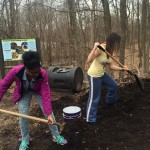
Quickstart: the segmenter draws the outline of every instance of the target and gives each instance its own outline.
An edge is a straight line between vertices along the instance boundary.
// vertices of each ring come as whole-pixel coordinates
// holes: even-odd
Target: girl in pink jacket
[[[18,101],[18,105],[19,113],[28,115],[32,96],[33,95],[35,96],[38,103],[43,112],[44,116],[48,119],[49,125],[50,123],[49,128],[53,137],[53,141],[58,143],[59,144],[63,145],[67,143],[67,141],[61,136],[60,135],[57,126],[52,124],[55,122],[55,118],[53,113],[52,110],[51,97],[50,88],[48,82],[48,76],[46,71],[42,68],[41,69],[40,61],[40,57],[38,52],[28,51],[30,52],[25,52],[22,57],[23,59],[23,65],[16,66],[12,69],[11,70],[0,83],[0,100],[1,100],[6,91],[7,91],[13,82],[16,82],[16,86],[14,90],[13,100],[15,105]],[[22,137],[22,141],[20,145],[19,150],[25,150],[28,148],[29,144],[29,140],[30,136],[29,137],[28,119],[21,117],[20,118],[19,122],[20,124],[20,128]]]

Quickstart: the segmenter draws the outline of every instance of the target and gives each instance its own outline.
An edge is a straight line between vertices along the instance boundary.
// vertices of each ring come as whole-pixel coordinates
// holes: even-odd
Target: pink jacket
[[[13,99],[15,105],[23,95],[22,86],[22,79],[25,68],[24,65],[20,65],[18,66],[13,67],[10,71],[5,77],[1,82],[0,80],[0,101],[1,101],[3,96],[5,93],[10,87],[14,81],[16,82],[16,86],[14,90]],[[48,82],[48,76],[46,70],[45,70],[41,68],[41,70],[40,74],[37,78],[37,80],[34,86],[33,91],[41,96],[42,100],[43,110],[44,108],[44,113],[48,115],[52,113],[52,109],[51,98],[50,88]]]

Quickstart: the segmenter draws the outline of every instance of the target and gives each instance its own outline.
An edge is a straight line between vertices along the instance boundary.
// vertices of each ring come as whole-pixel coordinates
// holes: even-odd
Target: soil
[[[63,146],[58,145],[52,141],[50,133],[48,129],[47,124],[33,121],[29,120],[31,136],[33,140],[30,144],[30,149],[33,150],[98,150],[150,150],[150,78],[146,79],[142,79],[145,88],[144,92],[139,88],[135,82],[130,82],[124,83],[119,85],[118,92],[118,102],[114,105],[110,106],[106,105],[105,100],[106,90],[102,89],[102,93],[100,105],[98,107],[98,116],[96,124],[92,125],[87,124],[85,118],[86,105],[87,101],[88,93],[88,89],[83,90],[79,93],[61,93],[52,91],[53,102],[53,109],[57,122],[63,122],[63,108],[71,105],[75,105],[80,107],[82,111],[82,118],[72,121],[66,123],[62,132],[62,135],[68,140],[68,144]],[[0,150],[17,150],[19,146],[20,142],[17,140],[20,134],[18,122],[18,117],[11,116],[7,114],[0,113]],[[12,98],[11,89],[4,97],[2,102],[0,104],[0,109],[5,109],[11,111],[17,112],[17,106],[13,106]],[[34,98],[33,98],[30,111],[30,115],[38,117],[43,118],[43,115]]]

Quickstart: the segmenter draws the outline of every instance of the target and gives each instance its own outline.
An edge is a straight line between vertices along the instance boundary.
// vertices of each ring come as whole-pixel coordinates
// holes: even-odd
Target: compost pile
[[[67,123],[64,127],[62,134],[68,141],[68,144],[63,146],[58,145],[51,140],[51,136],[49,132],[48,127],[46,124],[33,121],[29,120],[30,124],[31,136],[34,138],[30,145],[30,150],[96,150],[135,150],[148,150],[150,146],[150,79],[142,79],[145,89],[143,93],[140,88],[133,82],[120,85],[118,91],[118,101],[115,105],[109,106],[106,105],[105,100],[106,90],[102,89],[101,101],[98,110],[98,117],[96,125],[90,125],[86,123],[85,116],[86,106],[88,94],[88,90],[87,89],[75,94],[69,93],[60,93],[52,92],[53,100],[53,110],[56,118],[58,122],[63,122],[63,108],[72,105],[79,106],[82,111],[82,117],[73,121]],[[19,144],[18,139],[19,134],[18,118],[6,115],[7,114],[1,114],[0,123],[0,150],[14,150],[18,149]],[[17,111],[17,107],[12,107],[12,103],[9,98],[10,94],[7,94],[1,104],[1,108],[14,111]],[[33,99],[30,115],[42,118],[43,116],[35,101]]]

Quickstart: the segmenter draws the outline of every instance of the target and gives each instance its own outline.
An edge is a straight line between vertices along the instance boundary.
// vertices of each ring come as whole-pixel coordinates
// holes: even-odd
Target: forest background
[[[131,69],[135,68],[143,74],[149,74],[150,32],[150,0],[54,0],[0,0],[0,39],[32,38],[40,38],[41,48],[42,64],[47,68],[51,66],[81,66],[86,72],[85,64],[87,57],[96,41],[101,42],[105,41],[106,37],[112,32],[118,32],[122,37],[120,51],[120,55],[116,54],[116,56],[122,64],[126,64]],[[13,66],[19,63],[17,62],[5,62],[4,66]]]

